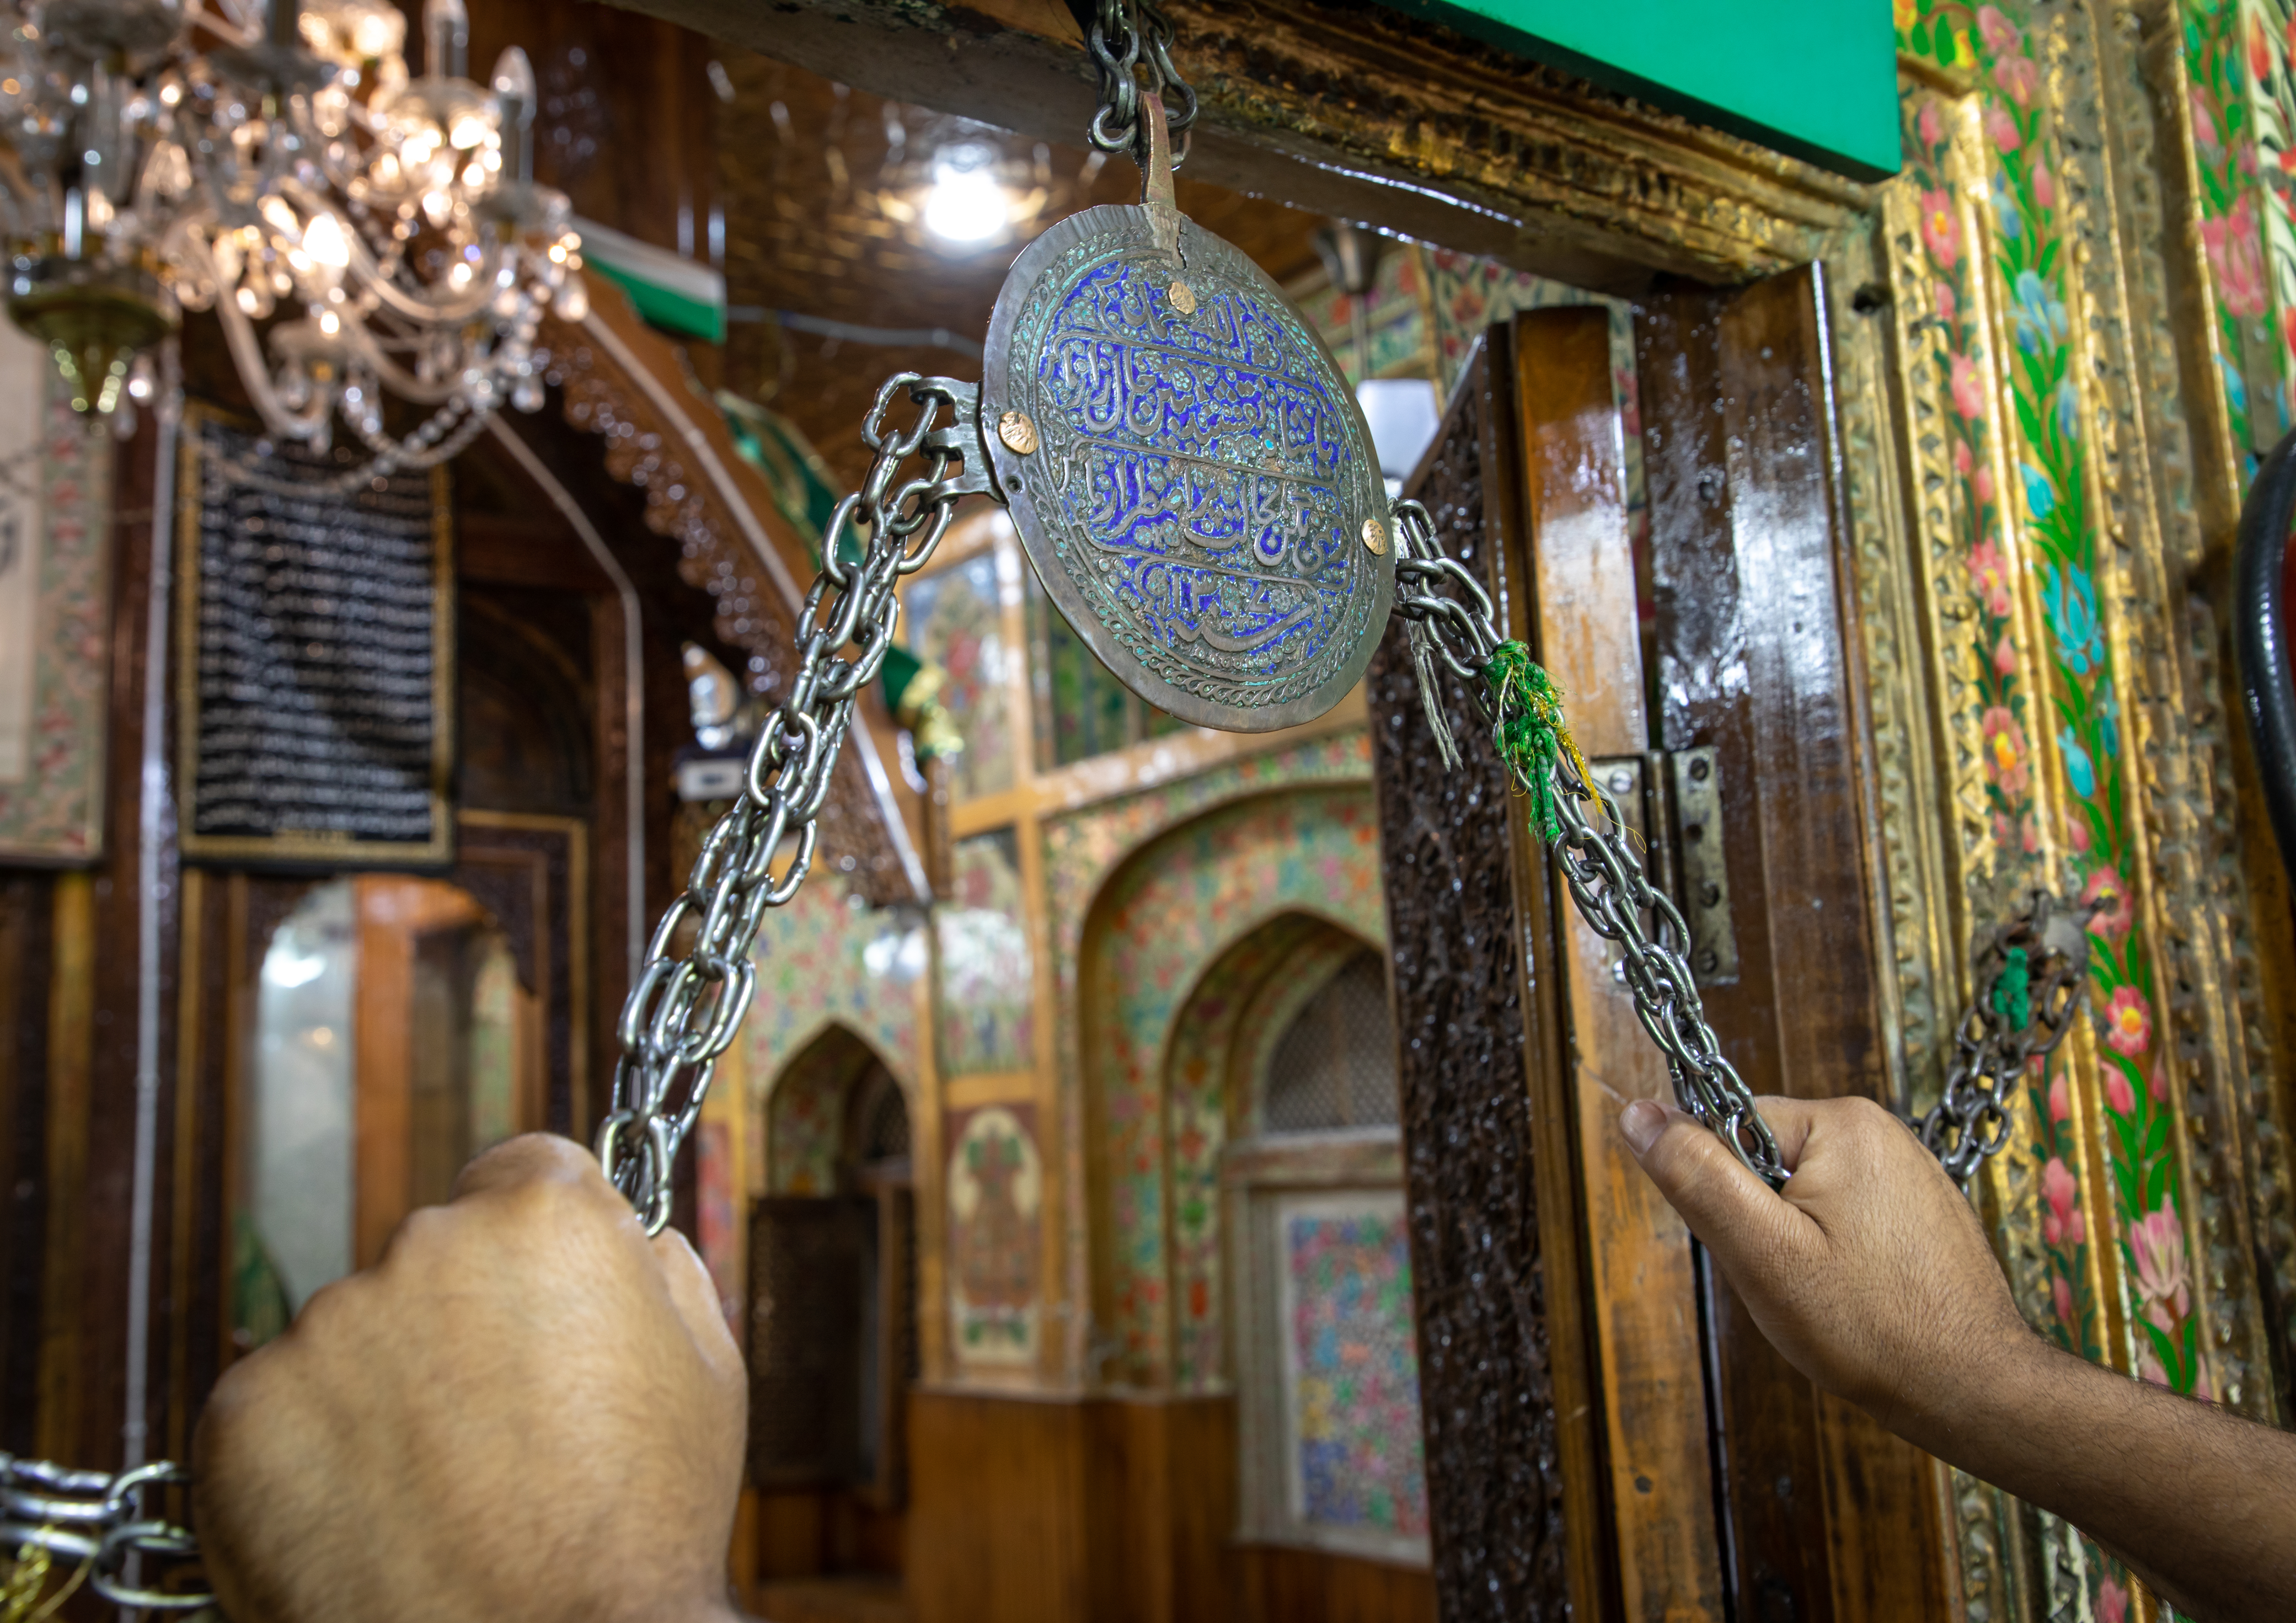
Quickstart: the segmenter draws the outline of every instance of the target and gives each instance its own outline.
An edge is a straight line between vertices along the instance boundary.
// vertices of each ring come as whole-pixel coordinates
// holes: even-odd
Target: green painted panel
[[[1894,27],[1890,9],[1880,0],[1764,0],[1759,4],[1717,4],[1711,0],[1383,0],[1393,10],[1415,14],[1857,179],[1878,181],[1899,168]]]

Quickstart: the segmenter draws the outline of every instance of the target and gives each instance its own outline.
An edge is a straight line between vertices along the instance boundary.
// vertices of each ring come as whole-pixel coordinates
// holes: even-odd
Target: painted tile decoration
[[[1034,1105],[1021,1103],[949,1113],[947,1128],[951,1144],[947,1169],[948,1299],[951,1348],[960,1365],[1029,1367],[1037,1359],[1042,1238],[1042,1165],[1034,1134]]]
[[[838,1064],[819,1062],[828,1056],[809,1048],[776,1079],[766,1101],[769,1153],[767,1188],[773,1194],[822,1196],[837,1193],[839,1158],[841,1150],[849,1073]]]
[[[955,842],[953,856],[955,898],[934,909],[940,951],[939,1061],[944,1075],[1021,1070],[1035,1062],[1035,981],[1015,833],[1005,828]]]
[[[750,1120],[763,1122],[766,1099],[783,1068],[831,1023],[840,1023],[865,1040],[914,1096],[921,1056],[914,985],[925,971],[929,955],[922,925],[899,910],[870,910],[857,895],[842,895],[817,873],[786,906],[767,911],[755,949],[758,989],[739,1039],[743,1053],[740,1073],[751,1091]]]
[[[967,560],[911,580],[903,595],[909,647],[922,658],[940,665],[949,676],[941,694],[965,742],[955,764],[954,796],[962,799],[1011,788],[1016,778],[1019,740],[1015,737],[1009,696],[1013,661],[1021,654],[1005,643],[995,552],[987,550]]]
[[[45,348],[11,331],[0,335],[0,380],[20,403],[10,443],[0,443],[0,855],[79,862],[98,855],[107,732],[109,550],[103,493],[110,488],[111,441],[92,436],[70,406],[66,389]]]
[[[1284,1340],[1283,1368],[1290,1509],[1304,1523],[1332,1529],[1423,1537],[1428,1530],[1414,1312],[1406,1227],[1400,1193],[1298,1196],[1278,1203],[1276,1223],[1283,1256],[1279,1275]]]
[[[1172,1380],[1171,1275],[1166,1217],[1170,1194],[1163,1065],[1180,1003],[1201,975],[1228,947],[1270,920],[1292,911],[1324,919],[1373,942],[1386,941],[1375,810],[1365,788],[1292,790],[1234,803],[1171,830],[1120,869],[1103,893],[1080,993],[1095,1035],[1084,1056],[1085,1085],[1095,1099],[1107,1243],[1099,1253],[1107,1273],[1109,1321],[1095,1327],[1113,1350],[1104,1368],[1109,1380],[1160,1387]]]

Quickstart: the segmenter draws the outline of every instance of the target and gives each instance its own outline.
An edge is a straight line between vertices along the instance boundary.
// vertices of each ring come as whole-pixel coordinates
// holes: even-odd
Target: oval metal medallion
[[[1252,733],[1296,725],[1325,712],[1359,679],[1388,621],[1394,586],[1383,482],[1367,426],[1337,364],[1277,286],[1238,250],[1178,215],[1152,207],[1101,206],[1058,222],[1020,255],[1000,293],[988,338],[980,417],[998,488],[1044,587],[1094,652],[1138,696],[1186,722]],[[1019,417],[1033,428],[1028,452],[994,426]]]

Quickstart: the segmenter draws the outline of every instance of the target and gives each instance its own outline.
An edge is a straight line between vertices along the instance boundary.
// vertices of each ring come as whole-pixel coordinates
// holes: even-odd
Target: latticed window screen
[[[1307,1003],[1278,1041],[1269,1061],[1265,1086],[1265,1130],[1272,1135],[1396,1125],[1399,1120],[1396,1048],[1384,963],[1379,954],[1366,950],[1355,956]]]
[[[878,1202],[868,1197],[765,1197],[754,1205],[750,1237],[750,1479],[762,1488],[851,1482],[865,1477],[869,1440],[864,1434],[865,1334],[873,1316]]]

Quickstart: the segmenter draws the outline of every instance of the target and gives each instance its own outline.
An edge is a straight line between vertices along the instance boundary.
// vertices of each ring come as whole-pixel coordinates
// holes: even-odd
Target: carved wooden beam
[[[591,277],[589,314],[579,324],[547,318],[541,332],[569,424],[605,438],[604,463],[615,479],[644,491],[646,527],[679,546],[678,574],[713,598],[718,636],[752,657],[745,678],[752,690],[770,697],[785,693],[795,674],[795,625],[815,569],[803,542],[777,520],[763,478],[740,458],[719,413],[693,388],[676,345],[643,324],[617,289]],[[866,694],[856,715],[820,818],[822,835],[815,868],[845,874],[873,904],[925,901],[930,890],[880,736],[890,739],[890,717]]]
[[[1236,190],[1382,226],[1595,290],[1633,293],[1661,272],[1721,284],[1742,282],[1824,257],[1829,239],[1870,217],[1871,189],[1365,0],[1169,0],[1181,68],[1202,99],[1188,172]],[[1077,23],[1060,0],[978,0],[969,6],[909,0],[618,0],[614,2],[874,93],[1050,140],[1078,143],[1094,108],[1095,86]]]

